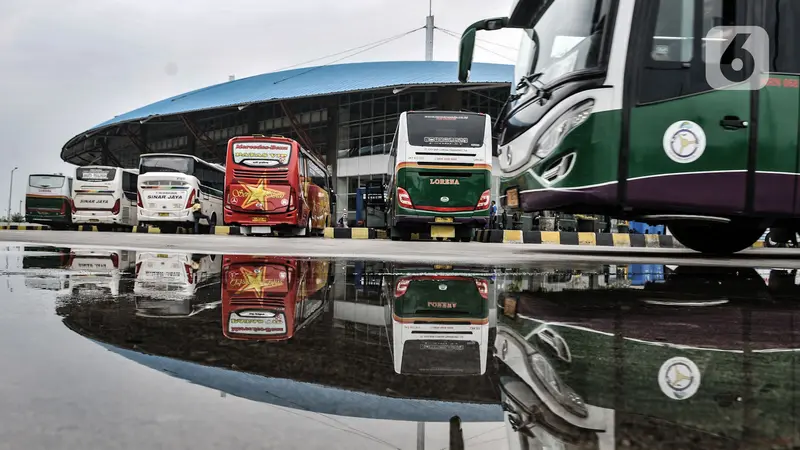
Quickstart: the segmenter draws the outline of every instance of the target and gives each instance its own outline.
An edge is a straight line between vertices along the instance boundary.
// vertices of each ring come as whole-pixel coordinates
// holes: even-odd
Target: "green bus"
[[[459,72],[461,82],[468,80],[476,31],[509,28],[523,30],[510,98],[498,120],[500,181],[499,203],[506,208],[528,211],[550,210],[607,215],[654,224],[666,224],[675,238],[689,248],[706,253],[729,254],[752,246],[767,228],[787,230],[786,237],[800,230],[800,157],[798,136],[800,103],[800,56],[791,25],[800,21],[800,2],[777,0],[515,0],[510,16],[475,22],[462,35]]]
[[[26,209],[25,220],[29,223],[36,223],[49,225],[54,228],[68,228],[72,223],[72,209],[71,196],[73,178],[59,174],[31,174],[28,179],[28,184],[26,194]]]
[[[467,242],[471,240],[473,229],[483,227],[488,222],[491,196],[492,166],[492,150],[491,117],[481,113],[446,111],[408,111],[401,113],[391,148],[389,166],[390,179],[387,200],[388,204],[387,225],[391,228],[391,240],[410,240],[412,233],[428,233],[435,239],[452,238]]]

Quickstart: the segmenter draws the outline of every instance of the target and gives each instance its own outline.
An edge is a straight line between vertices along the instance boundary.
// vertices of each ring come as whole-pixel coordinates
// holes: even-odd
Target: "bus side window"
[[[122,189],[125,197],[130,200],[136,200],[137,194],[137,178],[135,174],[127,172],[122,172]]]
[[[713,90],[706,79],[705,66],[705,50],[711,41],[729,38],[724,34],[710,33],[716,26],[747,25],[745,20],[747,3],[751,0],[654,0],[659,2],[657,17],[651,26],[652,37],[641,65],[642,73],[638,104],[655,102]],[[741,76],[741,80],[731,80],[731,82],[744,81],[747,77],[743,70],[735,75]],[[714,62],[723,66],[731,66],[732,60]]]

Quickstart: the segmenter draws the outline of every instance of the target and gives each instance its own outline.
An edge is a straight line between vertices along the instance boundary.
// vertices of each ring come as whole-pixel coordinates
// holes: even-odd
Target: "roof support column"
[[[259,124],[258,115],[259,111],[257,106],[251,106],[247,108],[247,134],[254,135],[259,133]]]
[[[187,138],[187,148],[190,155],[197,156],[196,150],[197,148],[197,141],[194,135],[190,132],[189,131]]]
[[[331,166],[331,175],[335,180],[336,176],[338,145],[339,117],[339,106],[340,96],[334,96],[327,102],[327,123],[326,150],[325,161],[327,165]]]
[[[440,110],[459,111],[462,109],[462,92],[452,85],[438,88],[438,106]]]

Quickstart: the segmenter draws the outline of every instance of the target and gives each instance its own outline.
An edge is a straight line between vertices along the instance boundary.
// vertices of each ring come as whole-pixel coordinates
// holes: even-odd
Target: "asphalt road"
[[[263,255],[336,258],[359,260],[389,260],[405,262],[423,262],[513,266],[546,262],[568,266],[577,263],[634,264],[638,263],[663,264],[678,264],[778,268],[800,268],[800,251],[789,249],[752,249],[727,258],[710,258],[689,250],[679,249],[617,248],[552,245],[471,243],[374,240],[325,239],[317,237],[301,238],[280,238],[210,235],[191,235],[115,233],[58,231],[27,231],[1,230],[0,242],[40,244],[87,248],[126,249],[142,251],[184,251],[198,253]]]

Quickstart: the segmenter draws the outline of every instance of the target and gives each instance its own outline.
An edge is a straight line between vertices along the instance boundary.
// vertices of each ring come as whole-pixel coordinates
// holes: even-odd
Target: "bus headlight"
[[[547,157],[563,140],[571,131],[585,122],[592,112],[594,104],[594,100],[589,100],[579,104],[568,111],[561,116],[545,131],[535,145],[535,155],[541,158]]]

